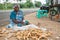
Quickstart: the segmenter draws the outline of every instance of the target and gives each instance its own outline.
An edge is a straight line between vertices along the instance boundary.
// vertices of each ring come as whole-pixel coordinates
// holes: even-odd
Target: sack
[[[15,24],[14,29],[15,31],[20,30],[28,30],[30,28],[35,28],[39,29],[36,25],[32,24],[28,25],[25,26],[19,27],[16,25]]]

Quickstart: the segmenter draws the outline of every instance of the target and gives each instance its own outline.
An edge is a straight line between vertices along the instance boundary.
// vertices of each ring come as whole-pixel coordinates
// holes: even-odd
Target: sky
[[[32,1],[34,4],[34,1],[39,1],[43,4],[47,3],[46,2],[46,0],[33,0]],[[25,1],[27,0],[22,0]],[[1,1],[2,0],[0,0],[0,1]],[[12,1],[12,2],[13,2],[14,1]],[[11,1],[11,0],[10,0],[10,1]]]
[[[39,1],[43,4],[47,3],[46,2],[46,0],[37,0],[35,1]],[[31,0],[33,1],[35,0]]]
[[[32,1],[34,4],[34,1],[39,1],[43,4],[47,3],[46,2],[46,0],[33,0]],[[27,0],[22,0],[25,1]]]
[[[38,0],[41,1],[42,4],[45,4],[46,2],[46,0]]]

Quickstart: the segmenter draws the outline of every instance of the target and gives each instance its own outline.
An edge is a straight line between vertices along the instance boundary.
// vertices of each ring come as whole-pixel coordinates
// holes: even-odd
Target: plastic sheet
[[[41,18],[43,17],[47,17],[48,16],[47,11],[48,10],[38,10],[36,16],[36,17],[40,19]]]
[[[16,24],[13,29],[17,31],[18,30],[28,30],[30,28],[35,28],[39,29],[36,25],[32,24],[29,25],[20,27],[19,28]]]

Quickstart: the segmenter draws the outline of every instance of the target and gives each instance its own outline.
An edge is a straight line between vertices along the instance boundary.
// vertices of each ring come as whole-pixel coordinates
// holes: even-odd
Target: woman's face
[[[14,10],[15,11],[17,12],[19,9],[19,7],[15,7]]]

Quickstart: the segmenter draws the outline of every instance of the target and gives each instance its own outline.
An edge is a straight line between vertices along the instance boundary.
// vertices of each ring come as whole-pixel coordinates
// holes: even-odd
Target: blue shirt
[[[15,11],[12,11],[10,15],[10,19],[16,19],[16,13]],[[23,13],[20,9],[17,13],[17,14],[22,15],[23,18]]]
[[[20,9],[17,13],[17,15],[15,11],[12,11],[10,15],[10,24],[14,25],[15,24],[12,20],[16,19],[16,20],[20,22],[21,21],[23,20],[24,16],[22,11]]]

